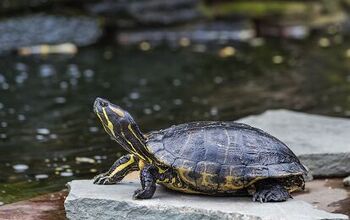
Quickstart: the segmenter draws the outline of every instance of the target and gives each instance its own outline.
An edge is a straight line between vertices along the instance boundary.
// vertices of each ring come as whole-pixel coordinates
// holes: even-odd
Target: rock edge
[[[161,187],[158,188],[153,199],[147,200],[132,200],[132,194],[139,186],[139,182],[133,181],[123,182],[117,185],[93,185],[91,180],[79,180],[68,183],[70,192],[65,202],[65,208],[68,219],[172,219],[213,219],[256,220],[299,219],[303,220],[320,219],[350,219],[346,216],[341,214],[334,214],[315,209],[312,205],[300,200],[296,199],[281,203],[253,203],[250,198],[232,197],[213,197],[182,194],[166,190]]]

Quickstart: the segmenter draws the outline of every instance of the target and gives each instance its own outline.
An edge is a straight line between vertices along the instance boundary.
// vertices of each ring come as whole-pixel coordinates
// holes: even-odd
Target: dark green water
[[[82,178],[91,178],[99,172],[108,168],[123,151],[104,132],[92,111],[92,104],[96,96],[105,97],[129,110],[145,132],[184,122],[198,120],[234,120],[247,115],[260,113],[267,109],[284,108],[307,112],[346,117],[350,117],[350,58],[345,57],[345,52],[350,46],[350,40],[341,40],[330,35],[331,45],[327,48],[321,48],[318,44],[319,37],[301,42],[294,42],[269,40],[263,46],[255,47],[246,44],[234,45],[236,52],[234,57],[223,58],[218,55],[218,47],[208,48],[206,53],[194,52],[191,48],[175,49],[160,48],[144,52],[137,49],[126,49],[101,45],[82,49],[73,57],[65,56],[31,57],[8,56],[0,58],[0,201],[5,203],[22,199],[46,192],[62,189],[68,180]]]

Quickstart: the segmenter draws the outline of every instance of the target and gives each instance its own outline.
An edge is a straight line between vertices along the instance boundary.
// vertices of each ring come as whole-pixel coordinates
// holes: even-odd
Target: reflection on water
[[[173,124],[196,120],[233,120],[246,115],[258,113],[271,108],[285,108],[337,116],[350,116],[350,59],[345,55],[350,43],[333,41],[329,36],[329,45],[320,47],[318,38],[304,42],[264,42],[222,47],[205,48],[200,45],[194,45],[185,49],[172,49],[160,48],[143,51],[102,46],[82,49],[77,56],[23,57],[9,56],[0,59],[0,202],[7,202],[20,199],[40,193],[61,189],[68,180],[80,178],[90,178],[100,171],[108,168],[115,159],[123,153],[122,149],[110,140],[101,127],[92,110],[92,104],[96,96],[105,97],[129,110],[135,117],[144,131],[167,127]]]

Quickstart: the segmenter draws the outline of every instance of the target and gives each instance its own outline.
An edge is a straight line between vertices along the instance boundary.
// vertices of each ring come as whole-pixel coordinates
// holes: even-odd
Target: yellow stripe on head
[[[97,115],[101,122],[103,127],[107,134],[109,134],[109,133],[100,115],[97,113]]]
[[[125,115],[125,114],[121,109],[113,107],[113,106],[108,107],[119,116],[122,117],[126,116]]]
[[[115,132],[114,131],[114,127],[112,123],[109,119],[107,114],[105,108],[101,108],[103,109],[103,113],[105,118],[107,122],[107,126],[112,135],[116,138]]]

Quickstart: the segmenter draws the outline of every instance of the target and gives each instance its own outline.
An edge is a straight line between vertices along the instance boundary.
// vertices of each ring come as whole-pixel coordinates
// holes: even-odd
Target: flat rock
[[[241,219],[250,220],[299,219],[303,220],[314,219],[348,219],[347,215],[329,213],[325,211],[316,209],[310,204],[301,200],[295,199],[280,203],[260,203],[252,202],[251,198],[231,197],[213,197],[182,194],[166,190],[160,186],[151,200],[132,200],[133,191],[137,189],[140,185],[138,181],[129,181],[123,182],[117,185],[93,185],[92,180],[78,180],[69,183],[70,192],[65,202],[65,206],[66,214],[68,219],[168,219]]]
[[[303,113],[286,110],[270,110],[260,115],[254,116],[249,116],[238,120],[238,122],[245,123],[263,130],[271,134],[287,144],[292,151],[299,157],[303,164],[309,168],[313,176],[319,177],[342,176],[346,176],[350,174],[350,120],[341,118],[322,116]]]

